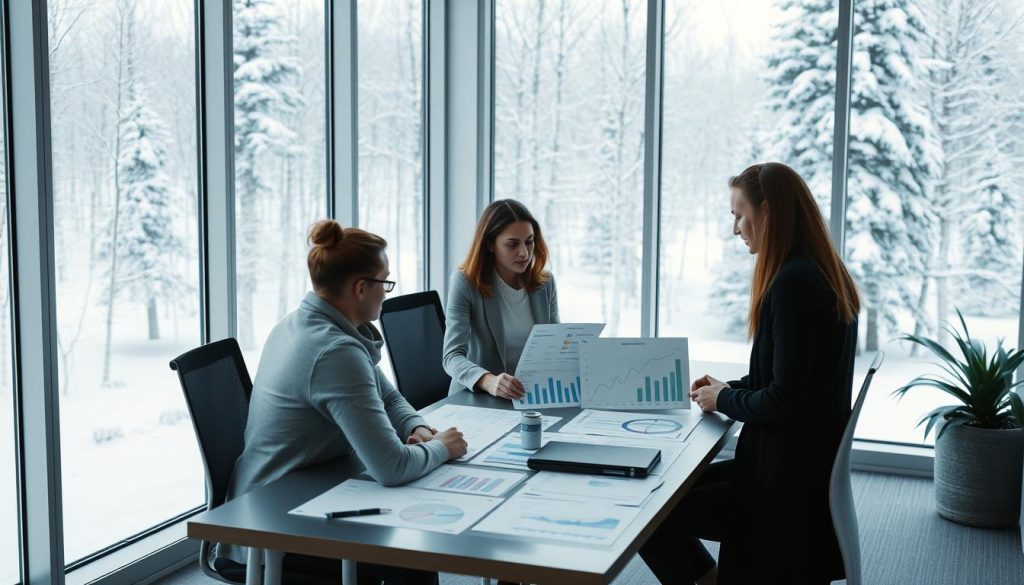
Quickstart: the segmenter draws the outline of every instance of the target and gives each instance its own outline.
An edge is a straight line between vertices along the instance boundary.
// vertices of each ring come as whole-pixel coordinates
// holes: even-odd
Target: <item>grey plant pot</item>
[[[936,442],[934,475],[936,506],[940,516],[961,524],[983,527],[1004,527],[1017,525],[1020,513],[1022,480],[1022,468],[1024,464],[1024,429],[984,429],[965,425],[949,429]]]

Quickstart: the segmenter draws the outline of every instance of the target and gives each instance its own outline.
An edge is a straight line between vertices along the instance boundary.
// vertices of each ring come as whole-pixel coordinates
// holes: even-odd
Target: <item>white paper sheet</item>
[[[422,414],[428,423],[440,431],[456,426],[463,434],[468,446],[467,454],[456,461],[467,461],[513,429],[518,427],[521,419],[521,413],[511,410],[505,410],[450,404],[446,404],[435,410]],[[544,416],[542,420],[542,428],[546,429],[561,420],[562,417]]]
[[[505,495],[510,489],[526,478],[527,474],[521,473],[484,469],[462,465],[443,465],[431,473],[406,485],[411,487],[459,493],[497,497]]]
[[[656,413],[643,413],[595,410],[586,409],[560,428],[560,432],[578,434],[617,436],[638,439],[650,438],[667,439],[681,441],[685,440],[701,421],[701,413],[697,411],[678,411],[672,414]]]
[[[470,465],[482,465],[521,470],[528,470],[527,461],[530,456],[534,454],[537,450],[527,450],[521,448],[521,438],[519,432],[512,432],[493,444],[470,461]],[[554,437],[558,437],[561,433],[545,433],[542,437],[542,446]]]
[[[690,409],[690,400],[688,396],[689,380],[688,340],[684,338],[615,338],[611,339],[585,339],[580,344],[580,368],[582,383],[582,407],[587,408],[626,410],[673,409]]]
[[[292,514],[321,518],[326,522],[355,522],[454,534],[459,534],[474,524],[503,501],[499,498],[456,494],[427,490],[405,486],[388,488],[374,482],[350,479],[291,511]],[[325,518],[326,513],[333,511],[351,510],[377,507],[391,509],[391,513],[329,520]]]
[[[651,493],[663,484],[663,478],[656,476],[650,476],[646,478],[625,478],[596,475],[550,472],[535,473],[517,493],[526,496],[559,500],[587,501],[603,505],[640,506],[650,497]]]
[[[569,502],[527,497],[516,494],[472,529],[476,531],[521,536],[536,539],[547,539],[608,546],[613,543],[638,514],[640,508],[620,506],[596,506],[592,503]]]
[[[526,395],[513,403],[516,409],[535,409],[579,406],[581,393],[579,350],[580,339],[596,339],[606,324],[579,323],[535,324],[523,348],[515,374],[525,387]]]

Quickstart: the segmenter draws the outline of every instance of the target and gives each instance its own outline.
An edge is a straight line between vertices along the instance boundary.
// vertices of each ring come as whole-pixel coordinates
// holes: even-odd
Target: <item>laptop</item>
[[[661,460],[661,449],[588,444],[554,441],[550,441],[528,459],[528,468],[538,470],[582,473],[626,477],[647,477],[651,471]]]

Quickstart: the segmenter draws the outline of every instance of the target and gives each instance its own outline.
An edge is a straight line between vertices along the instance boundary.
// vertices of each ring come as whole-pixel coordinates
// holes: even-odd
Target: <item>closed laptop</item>
[[[646,477],[660,461],[661,453],[660,449],[588,444],[554,441],[550,441],[527,460],[530,469],[630,477]]]

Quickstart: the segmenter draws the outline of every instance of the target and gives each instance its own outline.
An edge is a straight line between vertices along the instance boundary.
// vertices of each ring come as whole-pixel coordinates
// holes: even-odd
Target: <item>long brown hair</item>
[[[325,219],[317,222],[310,227],[308,240],[311,247],[307,257],[307,262],[312,283],[315,293],[333,296],[340,294],[342,286],[352,277],[360,276],[371,277],[385,267],[380,254],[386,249],[386,241],[381,237],[361,229],[352,227],[344,228],[334,220]]]
[[[523,204],[511,199],[496,200],[486,208],[478,222],[473,240],[468,255],[459,268],[466,276],[471,285],[486,298],[492,297],[493,276],[496,268],[494,254],[488,247],[495,244],[497,236],[509,225],[521,221],[527,221],[531,223],[534,233],[534,249],[533,260],[525,276],[524,285],[529,292],[534,292],[546,283],[551,276],[544,270],[548,259],[548,250],[544,241],[539,223]]]
[[[833,246],[821,212],[806,183],[798,173],[788,166],[778,163],[765,163],[751,166],[729,180],[729,186],[738,189],[754,207],[759,207],[766,201],[768,210],[759,237],[759,251],[755,266],[751,290],[751,303],[748,318],[748,333],[752,339],[758,333],[760,313],[766,295],[775,277],[785,260],[794,252],[803,252],[816,264],[828,286],[836,295],[836,312],[848,324],[855,319],[860,309],[859,295],[853,280]]]

